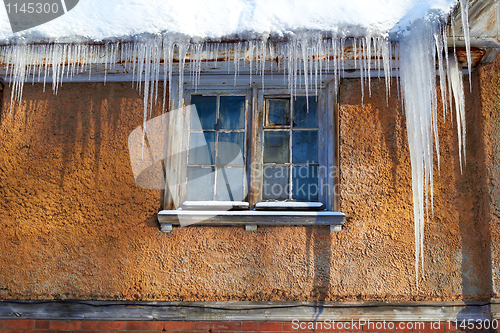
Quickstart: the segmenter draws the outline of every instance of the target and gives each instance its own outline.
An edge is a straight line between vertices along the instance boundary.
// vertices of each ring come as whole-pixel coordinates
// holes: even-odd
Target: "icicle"
[[[265,70],[267,54],[267,50],[266,43],[263,41],[260,42],[261,51],[259,52],[261,59],[261,76],[262,82],[261,87],[264,91],[265,79]]]
[[[365,49],[362,44],[363,43],[363,39],[359,39],[360,43],[361,55],[359,63],[360,68],[360,72],[361,96],[361,104],[364,105],[364,83],[365,85],[364,78],[364,56],[364,51]]]
[[[146,133],[147,115],[148,115],[147,111],[148,107],[148,101],[149,93],[148,95],[149,81],[149,67],[150,69],[149,63],[145,68],[145,75],[144,90],[143,113],[143,127],[142,150],[142,156],[143,158]],[[145,43],[142,46],[143,51],[143,55],[140,59],[141,64],[145,64],[143,62],[149,62],[149,49]],[[141,65],[141,69],[140,73],[142,73],[142,65]],[[140,90],[140,82],[139,84],[139,92]]]
[[[402,99],[401,84],[400,65],[400,46],[398,45],[394,45],[394,49],[396,65],[395,67],[399,73],[399,75],[396,75],[396,83],[398,95],[398,100],[400,100]],[[404,113],[404,109],[403,107],[403,111]]]
[[[379,80],[380,79],[381,69],[380,59],[381,55],[380,48],[380,43],[379,45],[380,40],[377,36],[376,38],[373,38],[374,49],[376,62],[376,67],[378,70],[378,72],[377,76]]]
[[[469,24],[468,20],[469,0],[461,0],[460,3],[462,22],[466,47],[467,59],[469,75],[469,83],[470,91],[472,91],[471,76],[471,54],[470,43]]]
[[[453,56],[449,61],[450,65],[448,68],[449,81],[450,81],[452,89],[452,93],[450,91],[450,97],[453,93],[455,104],[456,111],[457,131],[458,135],[460,170],[462,174],[462,165],[465,160],[465,137],[466,133],[465,118],[465,101],[463,88],[463,84],[462,71],[456,58],[456,53],[454,58]],[[463,153],[463,162],[462,159],[462,151]]]
[[[339,84],[339,79],[338,62],[338,56],[340,52],[339,51],[338,47],[338,43],[337,39],[333,39],[335,40],[332,40],[332,48],[334,53],[333,58],[334,62],[333,67],[334,67],[334,71],[335,87],[337,88]],[[329,62],[327,62],[327,73],[329,70]]]
[[[318,43],[318,54],[317,63],[319,67],[319,82],[322,82],[323,64],[323,59],[325,55],[325,53],[323,45],[324,42],[323,39],[320,39]],[[318,87],[316,86],[316,96],[318,96],[318,90],[317,92]],[[317,85],[317,81],[316,80],[316,85]]]
[[[288,84],[291,97],[292,100],[293,96],[294,88],[294,61],[293,57],[294,57],[292,44],[287,44],[286,47],[288,54],[288,64],[287,68],[288,76]]]
[[[305,41],[301,41],[301,49],[303,65],[305,89],[306,95],[306,104],[307,110],[309,109],[308,98],[308,83],[309,79],[308,74],[308,64],[307,45],[307,40]]]
[[[225,60],[227,68],[227,72],[229,75],[230,71],[229,60],[230,59],[229,55],[229,51],[227,43],[224,43],[225,55]]]
[[[357,39],[355,38],[353,38],[353,50],[354,64],[354,68],[357,68]]]
[[[371,72],[370,74],[371,68],[371,63],[370,65],[371,59],[371,36],[368,36],[364,38],[364,40],[363,51],[366,62],[365,71],[368,79],[368,83],[369,95],[371,98]]]
[[[440,86],[442,103],[443,111],[443,116],[445,120],[445,116],[447,107],[447,98],[446,79],[444,66],[443,59],[443,34],[439,30],[434,33],[434,37],[436,45],[438,60],[438,67],[440,79]],[[444,43],[446,43],[446,40],[444,40]]]
[[[172,82],[173,72],[173,65],[174,47],[174,43],[170,41],[166,42],[168,43],[164,43],[164,50],[166,51],[167,55],[166,59],[167,63],[168,71],[168,78],[169,82]],[[168,84],[168,98],[169,98],[168,102],[169,108],[173,109],[172,104],[172,84]],[[164,88],[166,84],[164,81]]]
[[[202,57],[203,45],[201,44],[199,44],[196,52],[200,55],[197,57],[196,76],[195,89],[197,92],[197,88],[199,84],[201,75]],[[208,58],[208,55],[207,56]]]
[[[381,52],[382,56],[382,62],[384,71],[386,90],[386,94],[387,106],[389,103],[390,90],[391,82],[391,62],[392,56],[390,51],[391,47],[391,45],[389,41],[384,39],[381,46],[382,48]]]
[[[91,46],[87,53],[88,58],[89,57],[87,61],[87,68],[89,72],[89,81],[91,80],[92,70],[92,66],[91,66],[94,55],[96,52],[95,47]]]
[[[107,77],[108,63],[108,45],[106,45],[104,51],[105,55],[104,62],[104,81],[103,83],[105,86]]]
[[[314,65],[314,72],[315,92],[315,96],[319,95],[318,94],[318,75],[319,59],[320,55],[319,54],[320,44],[320,39],[318,39],[318,40],[314,49],[313,48],[314,54],[314,59],[313,57]]]
[[[248,42],[248,46],[249,56],[248,55],[249,61],[249,85],[253,84],[252,83],[252,79],[253,61],[254,46],[253,42]]]
[[[169,54],[169,46],[164,37],[162,44],[162,55],[164,60],[163,67],[164,78],[163,83],[163,95],[162,110],[162,114],[166,113],[165,112],[166,104],[167,82],[167,78],[169,74],[169,63],[170,59]],[[170,97],[170,92],[169,94],[169,99]]]
[[[237,81],[237,77],[239,73],[239,60],[241,49],[241,42],[239,42],[238,41],[236,50],[234,52],[234,73],[235,71],[234,78],[234,86],[236,86]]]
[[[182,107],[184,103],[183,89],[184,81],[184,69],[186,58],[186,54],[187,44],[183,43],[179,43],[178,45],[179,63],[179,92],[178,107]]]
[[[215,48],[215,55],[214,64],[214,68],[217,68],[218,59],[220,48],[219,50],[220,44],[218,43],[216,43]]]
[[[412,172],[412,180],[415,232],[415,264],[418,291],[419,268],[424,276],[424,224],[426,215],[429,216],[429,204],[433,208],[433,146],[435,146],[439,166],[439,140],[437,122],[437,103],[435,73],[435,61],[436,51],[438,55],[438,62],[443,100],[446,101],[445,93],[446,89],[444,82],[445,78],[444,64],[442,58],[443,40],[446,41],[445,35],[440,30],[440,25],[429,20],[420,20],[413,23],[408,37],[402,39],[399,54],[399,65],[401,80],[401,87],[406,117]],[[456,58],[449,61],[448,71],[457,110],[457,116],[459,143],[459,152],[460,164],[462,168],[462,150],[465,158],[465,107],[461,73]]]

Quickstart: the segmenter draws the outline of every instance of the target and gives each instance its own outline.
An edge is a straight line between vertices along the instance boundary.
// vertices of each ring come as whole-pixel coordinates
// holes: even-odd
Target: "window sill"
[[[226,211],[194,210],[163,210],[158,213],[158,219],[161,232],[171,232],[174,225],[189,225],[194,224],[199,225],[222,226],[244,226],[247,231],[255,231],[258,226],[266,225],[267,226],[330,226],[330,231],[335,232],[341,231],[342,227],[345,222],[345,214],[339,212],[321,211],[259,211],[255,210],[243,211]]]

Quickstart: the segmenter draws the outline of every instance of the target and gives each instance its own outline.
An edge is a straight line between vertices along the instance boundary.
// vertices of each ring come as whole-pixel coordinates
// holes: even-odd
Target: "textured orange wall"
[[[8,115],[10,89],[5,89],[0,128],[0,298],[41,299],[252,300],[426,300],[487,299],[491,293],[489,215],[485,202],[485,145],[480,99],[476,98],[479,79],[477,73],[473,80],[473,93],[467,95],[468,110],[467,165],[462,176],[459,169],[456,133],[449,116],[440,126],[442,159],[440,176],[436,169],[434,214],[426,228],[426,279],[420,281],[420,292],[415,287],[412,195],[408,147],[406,143],[406,127],[395,85],[387,107],[384,80],[372,80],[372,97],[366,97],[361,106],[360,80],[344,80],[339,91],[341,142],[341,208],[348,216],[345,228],[339,233],[331,233],[324,227],[259,227],[258,232],[248,232],[236,227],[198,227],[178,228],[171,234],[161,234],[158,229],[155,214],[161,206],[161,191],[140,189],[135,185],[129,162],[127,143],[128,134],[142,123],[142,98],[130,83],[65,83],[57,96],[39,84],[25,86],[22,105]]]
[[[481,192],[484,198],[485,210],[488,217],[489,226],[487,243],[482,246],[489,247],[490,255],[486,257],[491,261],[491,270],[493,294],[496,299],[500,298],[500,61],[498,59],[495,63],[480,68],[478,78],[478,93],[480,97],[480,121],[484,129],[483,133],[484,139],[485,164],[486,172],[483,177],[484,186]]]

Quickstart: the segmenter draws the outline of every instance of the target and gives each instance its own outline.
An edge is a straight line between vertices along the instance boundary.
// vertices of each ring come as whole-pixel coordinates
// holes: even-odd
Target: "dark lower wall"
[[[384,332],[399,331],[414,332],[429,331],[460,332],[460,327],[454,322],[386,322],[362,321],[358,322],[306,321],[268,322],[249,321],[217,322],[204,321],[192,322],[156,321],[93,321],[85,320],[81,321],[75,320],[66,321],[52,320],[0,320],[0,333],[67,333],[71,332],[80,333],[109,333],[114,332],[118,333],[159,332],[171,333],[206,332],[214,333],[221,332],[340,332],[347,331],[380,332],[382,327]]]
[[[441,169],[435,168],[434,211],[426,227],[425,279],[420,279],[418,293],[415,284],[413,214],[410,165],[405,122],[395,84],[387,104],[384,80],[372,80],[372,95],[361,103],[360,80],[343,80],[339,90],[341,193],[340,209],[348,216],[345,228],[338,234],[321,227],[261,227],[254,233],[235,227],[192,227],[176,229],[172,234],[160,234],[155,214],[161,207],[162,191],[141,189],[135,185],[128,156],[127,139],[131,131],[142,124],[142,98],[130,83],[65,83],[56,96],[38,84],[25,86],[22,104],[8,115],[10,89],[5,89],[0,127],[0,279],[0,299],[112,299],[225,301],[234,300],[405,300],[486,300],[492,295],[492,246],[495,242],[491,230],[492,202],[488,198],[491,147],[496,147],[484,129],[491,122],[484,115],[480,90],[485,71],[481,69],[473,75],[472,93],[467,93],[467,163],[461,175],[458,160],[456,122],[448,115],[445,123],[440,116]]]

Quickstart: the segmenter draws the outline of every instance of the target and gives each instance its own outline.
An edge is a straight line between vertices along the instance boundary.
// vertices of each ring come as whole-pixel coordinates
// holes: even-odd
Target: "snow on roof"
[[[76,7],[65,14],[47,23],[13,34],[10,26],[6,7],[0,8],[0,42],[34,42],[45,41],[70,42],[116,40],[127,40],[134,36],[164,33],[187,35],[193,38],[207,39],[236,38],[240,39],[280,37],[303,31],[319,31],[341,36],[386,36],[391,33],[403,30],[415,19],[433,12],[441,14],[450,12],[456,4],[457,0],[295,0],[219,0],[215,1],[197,0],[188,1],[170,0],[80,0]]]

